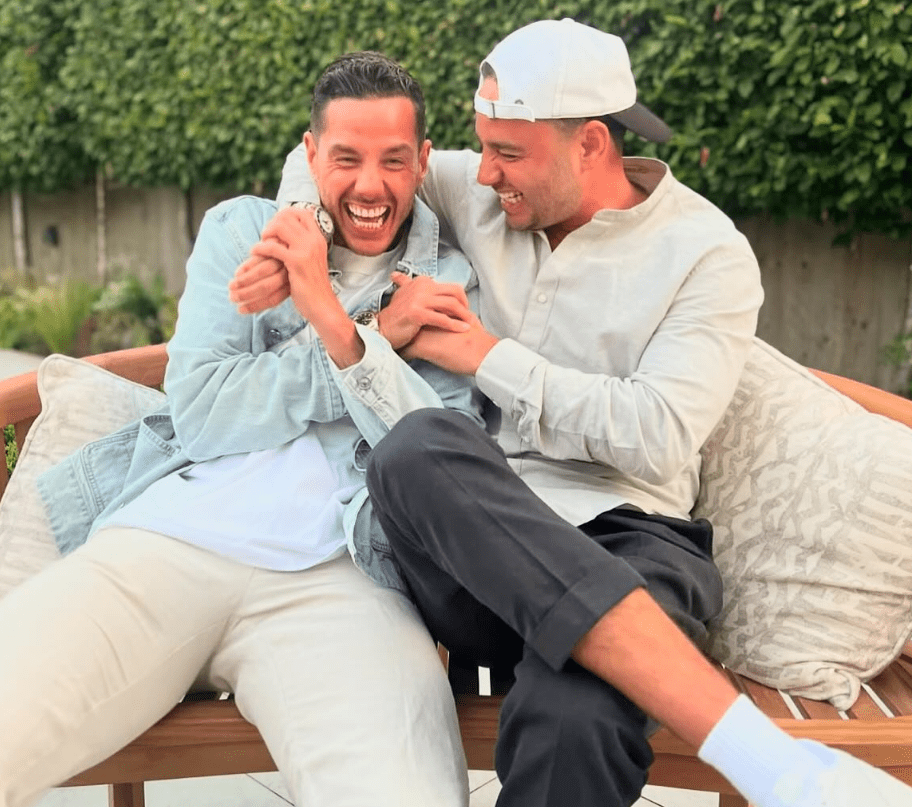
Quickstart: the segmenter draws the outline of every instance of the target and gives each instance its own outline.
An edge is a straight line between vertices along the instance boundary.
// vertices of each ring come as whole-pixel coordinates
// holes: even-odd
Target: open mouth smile
[[[386,222],[391,212],[391,208],[385,205],[375,206],[365,206],[353,204],[345,204],[345,210],[351,220],[358,229],[365,230],[380,230]]]
[[[523,197],[521,193],[514,191],[509,191],[507,192],[498,192],[498,196],[500,201],[503,208],[514,206],[520,203]]]

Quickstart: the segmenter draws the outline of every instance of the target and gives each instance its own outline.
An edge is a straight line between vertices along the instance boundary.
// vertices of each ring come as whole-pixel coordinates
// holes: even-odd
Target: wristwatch
[[[351,319],[357,324],[363,325],[373,331],[380,332],[379,323],[379,312],[371,309],[354,314]]]
[[[326,209],[316,203],[310,202],[293,202],[290,206],[296,209],[300,209],[311,210],[316,223],[327,242],[331,244],[334,232],[334,222]]]

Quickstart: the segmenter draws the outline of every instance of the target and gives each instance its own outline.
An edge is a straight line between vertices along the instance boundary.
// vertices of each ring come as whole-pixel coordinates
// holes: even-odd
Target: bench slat
[[[866,720],[881,720],[888,717],[881,708],[863,688],[855,704],[849,709],[847,713],[851,719]]]
[[[778,691],[743,677],[739,676],[742,682],[743,690],[764,713],[775,719],[793,719],[792,713]]]
[[[898,716],[905,716],[912,715],[912,676],[906,668],[907,662],[901,659],[896,661],[870,682],[870,686],[893,713]]]
[[[838,712],[831,704],[806,698],[793,696],[792,699],[799,711],[804,717],[814,719],[823,719],[838,720],[842,719]]]

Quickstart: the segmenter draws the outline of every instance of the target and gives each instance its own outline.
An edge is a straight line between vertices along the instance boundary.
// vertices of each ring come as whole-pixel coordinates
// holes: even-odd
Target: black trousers
[[[721,581],[712,561],[710,524],[661,517],[621,508],[606,512],[578,528],[563,520],[541,501],[511,469],[498,445],[486,434],[458,412],[427,409],[408,414],[373,451],[366,478],[373,505],[414,598],[432,634],[456,655],[495,669],[513,668],[515,679],[502,708],[495,766],[503,786],[498,807],[627,807],[639,797],[653,756],[646,738],[656,726],[634,703],[570,659],[572,648],[597,620],[634,589],[644,586],[685,633],[698,643],[705,635],[705,622],[721,609]]]

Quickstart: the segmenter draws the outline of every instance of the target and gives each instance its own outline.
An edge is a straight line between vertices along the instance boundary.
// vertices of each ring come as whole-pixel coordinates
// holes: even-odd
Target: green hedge
[[[0,5],[0,189],[17,188],[42,191],[52,191],[92,176],[93,163],[80,144],[83,125],[77,120],[61,81],[60,72],[73,37],[67,23],[67,8],[60,2],[34,2],[30,0],[4,0]]]
[[[60,188],[104,165],[110,177],[132,184],[203,184],[246,191],[276,185],[284,156],[308,125],[308,95],[317,74],[331,58],[349,49],[375,48],[400,59],[423,83],[428,97],[430,137],[441,147],[472,146],[471,105],[479,61],[505,33],[533,19],[570,16],[622,35],[628,43],[643,98],[677,131],[671,143],[659,147],[631,141],[627,150],[656,155],[670,162],[679,177],[734,215],[768,212],[776,215],[831,218],[852,230],[874,230],[896,235],[909,233],[912,190],[907,179],[912,142],[912,7],[882,0],[733,0],[716,4],[678,0],[546,1],[451,0],[444,4],[395,0],[109,0],[8,0],[0,14],[0,56],[4,73],[0,113],[0,187]]]

